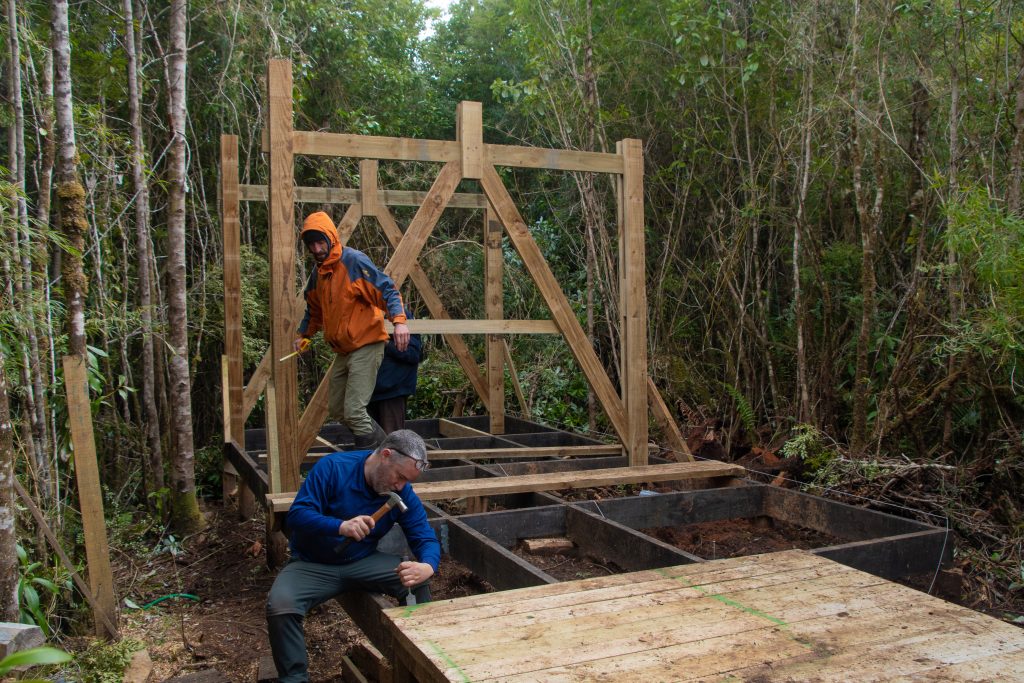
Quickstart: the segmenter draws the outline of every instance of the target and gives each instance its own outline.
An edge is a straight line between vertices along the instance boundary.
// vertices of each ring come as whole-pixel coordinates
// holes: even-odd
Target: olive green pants
[[[366,409],[374,390],[378,371],[382,361],[386,342],[379,342],[359,348],[348,354],[338,353],[329,371],[328,414],[330,419],[342,422],[347,425],[354,435],[370,435],[373,431],[373,423]]]

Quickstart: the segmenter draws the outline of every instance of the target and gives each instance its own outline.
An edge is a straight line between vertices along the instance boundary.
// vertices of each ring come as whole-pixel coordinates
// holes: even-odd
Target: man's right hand
[[[375,525],[375,521],[371,516],[365,515],[361,515],[342,522],[339,528],[339,535],[353,539],[355,541],[360,541],[368,535]]]
[[[311,342],[310,338],[302,337],[297,337],[293,342],[293,348],[295,352],[300,353],[304,352],[309,346]]]

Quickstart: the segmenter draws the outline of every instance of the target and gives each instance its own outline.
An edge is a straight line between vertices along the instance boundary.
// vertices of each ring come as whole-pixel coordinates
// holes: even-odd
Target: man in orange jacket
[[[364,253],[341,244],[335,225],[325,212],[316,212],[306,217],[300,236],[316,263],[305,288],[306,313],[299,327],[294,346],[296,351],[305,351],[312,336],[322,330],[324,338],[337,355],[329,372],[328,414],[331,419],[343,421],[354,434],[356,448],[375,448],[386,436],[381,428],[367,413],[367,405],[372,395],[388,336],[384,324],[385,314],[394,325],[394,343],[401,352],[407,348],[410,336],[401,296],[390,277],[377,268]]]

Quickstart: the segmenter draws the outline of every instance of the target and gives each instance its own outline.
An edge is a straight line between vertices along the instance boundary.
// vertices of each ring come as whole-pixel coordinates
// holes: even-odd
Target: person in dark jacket
[[[424,439],[410,430],[399,430],[387,436],[377,450],[337,452],[320,459],[307,476],[290,507],[286,522],[290,534],[291,560],[276,577],[266,604],[269,639],[279,681],[289,683],[308,681],[308,657],[304,635],[304,617],[312,608],[347,590],[383,592],[401,599],[412,593],[418,603],[430,601],[428,581],[437,571],[441,555],[440,544],[427,519],[424,507],[410,484],[429,467]],[[396,523],[400,526],[416,561],[378,551],[377,544]],[[393,490],[409,508],[403,513],[396,506],[375,523],[372,517]]]
[[[385,345],[383,360],[379,369],[373,394],[367,408],[370,416],[388,433],[404,428],[407,400],[416,391],[418,365],[423,360],[423,349],[420,334],[411,334],[407,348],[400,352],[393,339]],[[414,319],[411,312],[406,306],[405,311],[407,320]]]

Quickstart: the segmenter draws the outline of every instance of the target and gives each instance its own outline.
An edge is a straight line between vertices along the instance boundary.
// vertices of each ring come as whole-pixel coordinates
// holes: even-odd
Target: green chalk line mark
[[[433,650],[436,655],[439,656],[450,669],[454,669],[460,677],[460,680],[464,683],[472,683],[471,679],[469,678],[444,650],[443,648],[433,641],[427,641],[427,643]]]
[[[401,617],[407,617],[409,616],[418,609],[426,605],[427,603],[418,604],[405,606],[401,615]]]
[[[654,570],[661,575],[678,581],[690,588],[710,598],[754,616],[770,621],[784,630],[788,630],[790,626],[785,620],[775,617],[760,610],[742,604],[721,594],[713,593],[701,586],[693,584],[684,576],[676,576],[671,574],[663,569]],[[813,649],[813,645],[798,637],[788,634],[791,639],[803,646]]]

